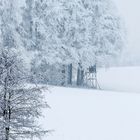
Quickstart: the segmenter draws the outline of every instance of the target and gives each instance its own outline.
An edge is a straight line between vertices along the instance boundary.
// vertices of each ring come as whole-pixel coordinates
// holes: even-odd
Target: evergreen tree
[[[15,52],[9,49],[2,49],[0,53],[0,125],[0,140],[18,140],[22,138],[30,138],[33,136],[40,137],[48,131],[46,131],[42,130],[37,124],[36,126],[36,118],[39,118],[41,115],[41,109],[47,107],[47,105],[45,101],[44,102],[44,97],[42,93],[40,88],[36,87],[28,87],[26,84],[28,78],[27,75],[27,71],[24,70],[24,68],[22,60],[20,60]]]

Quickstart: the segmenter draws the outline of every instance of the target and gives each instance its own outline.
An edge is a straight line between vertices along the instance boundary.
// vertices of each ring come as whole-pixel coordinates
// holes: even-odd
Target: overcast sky
[[[114,2],[115,2],[119,12],[124,20],[126,27],[126,28],[128,35],[128,44],[129,50],[132,50],[132,53],[140,56],[140,0],[114,0]]]

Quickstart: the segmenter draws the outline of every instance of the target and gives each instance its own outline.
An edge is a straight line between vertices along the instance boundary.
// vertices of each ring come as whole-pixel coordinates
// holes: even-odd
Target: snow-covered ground
[[[101,69],[98,71],[98,79],[99,85],[100,85],[102,89],[106,90],[117,91],[136,92],[139,92],[140,94],[140,67],[119,67],[117,68],[113,67],[115,68]]]
[[[55,87],[51,89],[52,93],[47,93],[47,97],[48,103],[52,108],[44,112],[45,117],[46,118],[42,119],[42,123],[45,128],[54,129],[55,131],[47,137],[42,140],[139,140],[140,138],[140,94],[134,93],[124,93],[104,91],[98,91],[83,89],[65,88],[59,87]]]
[[[96,90],[82,89],[71,88],[55,87],[50,87],[51,93],[45,93],[47,98],[48,103],[52,109],[44,110],[43,115],[44,113],[45,118],[41,120],[43,128],[52,129],[56,130],[42,140],[140,140],[140,94],[138,93],[139,89],[139,83],[140,79],[139,76],[140,68],[112,68],[107,71],[101,70],[99,78],[103,77],[100,81],[101,87],[110,90],[115,90],[113,91],[102,90],[100,91]],[[128,91],[130,92],[117,92],[120,90]]]

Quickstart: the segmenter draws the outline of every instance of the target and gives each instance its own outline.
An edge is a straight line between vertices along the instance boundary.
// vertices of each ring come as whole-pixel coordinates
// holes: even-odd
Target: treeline
[[[109,0],[75,0],[77,1],[69,0],[25,0],[25,2],[22,6],[17,5],[16,0],[0,0],[0,47],[16,48],[17,51],[26,62],[31,75],[32,75],[31,82],[50,84],[57,85],[84,85],[85,73],[88,72],[95,72],[97,70],[89,71],[90,66],[96,68],[107,65],[112,61],[109,61],[113,59],[120,55],[122,48],[124,44],[124,34],[123,27],[121,21],[119,17],[116,13],[117,11],[114,7],[113,3]]]

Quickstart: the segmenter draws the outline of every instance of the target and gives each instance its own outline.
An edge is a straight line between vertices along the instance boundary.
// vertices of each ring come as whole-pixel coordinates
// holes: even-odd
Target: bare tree
[[[0,140],[15,140],[23,138],[30,138],[33,136],[40,137],[44,134],[48,132],[46,131],[41,129],[40,126],[36,125],[36,120],[41,116],[42,108],[48,107],[47,103],[44,101],[44,97],[39,87],[32,86],[32,87],[27,86],[26,82],[27,78],[27,71],[25,71],[24,66],[22,61],[17,55],[14,51],[11,51],[7,49],[3,49],[0,53]]]

